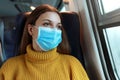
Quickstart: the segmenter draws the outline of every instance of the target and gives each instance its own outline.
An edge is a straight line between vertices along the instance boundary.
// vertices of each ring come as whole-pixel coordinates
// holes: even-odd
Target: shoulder
[[[5,61],[5,64],[8,64],[9,63],[21,61],[24,57],[24,55],[20,55],[18,56],[12,57]]]
[[[77,58],[71,55],[64,54],[60,54],[61,58],[68,59],[66,60],[73,61],[79,61]]]
[[[23,57],[23,55],[19,55],[21,56],[17,56],[10,58],[4,62],[1,68],[1,70],[7,69],[6,70],[10,68],[14,68],[12,67],[16,68],[14,67],[19,64]]]
[[[61,57],[64,63],[65,60],[67,65],[68,64],[72,74],[73,79],[78,80],[82,80],[80,79],[85,80],[89,80],[89,79],[86,72],[84,68],[80,62],[76,57],[69,55],[65,55],[61,54]]]
[[[71,55],[61,54],[60,55],[62,59],[63,60],[71,64],[78,65],[82,66],[81,65],[81,62],[75,57]]]

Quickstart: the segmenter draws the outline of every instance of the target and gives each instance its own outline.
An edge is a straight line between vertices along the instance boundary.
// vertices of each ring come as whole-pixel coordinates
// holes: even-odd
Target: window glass
[[[62,12],[66,11],[66,9],[64,5],[63,8],[59,11]]]
[[[120,78],[120,26],[116,26],[118,27],[107,28],[103,30],[105,38],[105,42],[106,41],[109,54],[113,68],[114,71],[117,78]]]
[[[107,13],[108,13],[115,10],[120,8],[120,0],[99,0],[100,10],[101,8],[101,13],[104,13],[102,12]]]

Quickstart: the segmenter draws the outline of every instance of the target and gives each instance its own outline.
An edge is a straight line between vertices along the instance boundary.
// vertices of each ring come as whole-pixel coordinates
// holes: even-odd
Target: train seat
[[[71,55],[72,55],[79,59],[83,65],[84,67],[84,62],[83,55],[80,44],[80,26],[81,28],[80,24],[81,24],[79,19],[79,15],[78,17],[77,13],[73,12],[61,12],[62,18],[62,23],[67,35],[69,44],[70,44],[71,50]],[[30,14],[27,13],[22,13],[18,15],[17,15],[15,23],[16,29],[14,31],[6,32],[5,31],[5,35],[3,36],[5,36],[4,40],[7,41],[9,41],[5,43],[4,42],[4,46],[8,46],[9,47],[4,47],[5,51],[5,53],[3,54],[5,54],[7,58],[6,59],[10,57],[15,56],[17,55],[20,42],[23,31],[23,30],[27,16]],[[9,44],[7,43],[9,42]],[[13,36],[15,37],[12,37]]]
[[[3,62],[9,58],[14,56],[18,55],[18,51],[21,40],[22,35],[26,19],[27,14],[26,13],[22,14],[24,13],[21,13],[19,14],[15,17],[4,17],[2,18],[3,22],[3,24],[2,22],[0,26],[1,30],[1,41],[0,39],[1,43],[2,51],[2,55],[0,57],[2,60],[0,63],[1,65],[2,63]]]
[[[67,38],[68,36],[68,41],[70,45],[71,49],[71,55],[75,56],[76,58],[80,60],[84,67],[84,60],[82,51],[80,41],[80,27],[83,27],[79,25],[82,24],[80,22],[78,14],[75,12],[61,12],[62,18],[62,23],[64,28],[66,32]]]

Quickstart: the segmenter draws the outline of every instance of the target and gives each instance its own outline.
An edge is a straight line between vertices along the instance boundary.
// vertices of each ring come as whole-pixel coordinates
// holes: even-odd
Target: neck
[[[32,45],[33,50],[39,52],[44,52],[38,45],[36,42],[36,41],[33,40]]]
[[[33,62],[46,62],[47,61],[48,62],[53,60],[57,58],[59,54],[57,52],[57,48],[55,48],[49,51],[44,52],[44,51],[39,52],[32,49],[32,45],[28,45],[26,50],[27,50],[26,58],[30,61]]]

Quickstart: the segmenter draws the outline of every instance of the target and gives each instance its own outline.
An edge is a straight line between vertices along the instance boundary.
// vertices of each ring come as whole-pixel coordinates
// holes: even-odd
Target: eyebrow
[[[52,21],[48,19],[45,19],[41,21],[47,21],[52,22]],[[60,24],[61,24],[61,22],[57,23]]]

